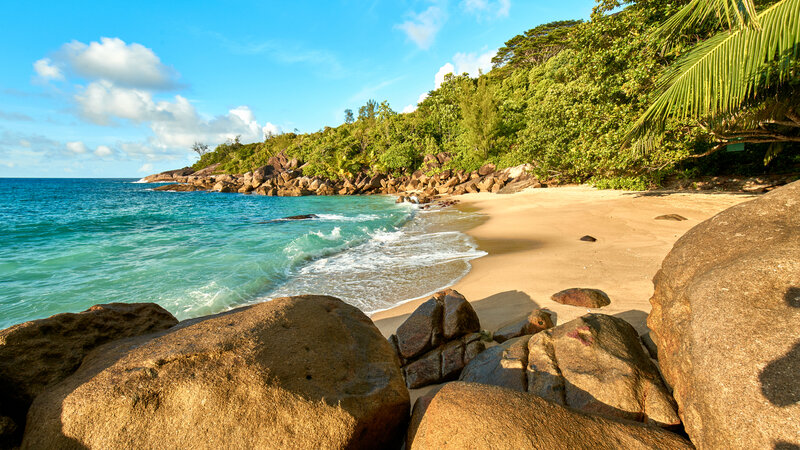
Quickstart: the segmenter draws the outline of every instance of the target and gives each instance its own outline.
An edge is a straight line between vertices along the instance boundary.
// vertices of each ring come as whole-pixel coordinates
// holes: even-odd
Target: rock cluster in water
[[[355,177],[338,180],[331,180],[316,176],[304,176],[302,163],[295,159],[289,159],[282,153],[269,159],[268,164],[241,175],[217,174],[218,165],[213,165],[196,172],[189,168],[155,174],[144,178],[145,182],[162,182],[181,183],[157,187],[156,190],[177,191],[194,191],[233,192],[272,196],[347,195],[374,194],[397,194],[399,202],[429,203],[441,195],[451,194],[455,195],[480,192],[514,192],[527,187],[546,187],[527,172],[532,167],[524,166],[497,171],[493,164],[487,164],[472,173],[443,169],[443,165],[451,159],[446,153],[426,157],[424,168],[408,176],[395,177],[391,175],[359,173]]]

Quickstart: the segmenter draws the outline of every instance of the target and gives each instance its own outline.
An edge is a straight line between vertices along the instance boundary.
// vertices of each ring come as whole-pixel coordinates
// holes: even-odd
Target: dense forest
[[[761,89],[748,93],[744,104],[697,118],[689,114],[669,114],[659,119],[657,131],[643,136],[631,128],[641,127],[641,119],[665,89],[659,87],[686,55],[710,43],[726,30],[724,20],[683,21],[680,29],[666,37],[662,26],[692,2],[688,0],[598,0],[589,22],[568,20],[538,26],[508,40],[493,60],[493,70],[474,79],[465,74],[447,76],[439,88],[431,92],[414,113],[396,113],[387,102],[369,101],[354,112],[344,111],[344,124],[307,134],[288,133],[266,136],[264,142],[245,144],[232,140],[205,154],[194,166],[196,170],[218,162],[226,173],[243,173],[266,164],[267,159],[282,151],[304,162],[303,174],[334,179],[350,177],[359,172],[404,174],[419,169],[425,156],[446,152],[453,157],[446,168],[473,170],[488,162],[502,168],[530,162],[536,177],[563,182],[589,182],[599,187],[642,189],[659,185],[666,176],[690,176],[732,170],[753,174],[768,172],[800,172],[800,121],[797,107],[800,102],[800,76],[797,72],[797,44],[793,55],[767,56],[780,75],[779,80],[761,79]],[[759,17],[780,2],[797,9],[797,0],[761,0],[753,2]]]

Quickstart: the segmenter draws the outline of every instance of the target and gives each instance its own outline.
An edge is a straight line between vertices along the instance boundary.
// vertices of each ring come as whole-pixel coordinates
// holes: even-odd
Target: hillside
[[[639,0],[620,10],[620,1],[599,1],[589,22],[561,21],[538,26],[510,39],[493,60],[493,70],[473,80],[465,74],[448,76],[439,88],[430,92],[414,113],[396,113],[387,102],[369,101],[354,112],[345,110],[345,123],[308,134],[289,133],[269,136],[262,142],[244,145],[236,139],[219,146],[194,164],[195,171],[219,162],[222,172],[239,175],[265,165],[270,158],[282,153],[303,163],[303,174],[332,180],[353,179],[358,173],[404,176],[422,168],[426,156],[444,153],[451,159],[443,169],[473,171],[490,162],[500,169],[529,163],[536,178],[561,182],[589,182],[599,187],[643,189],[660,185],[668,178],[692,178],[702,175],[732,174],[755,175],[800,172],[797,136],[800,123],[793,123],[784,116],[797,116],[798,76],[771,88],[752,101],[744,115],[759,115],[750,121],[756,129],[777,120],[762,113],[777,110],[787,127],[769,132],[791,136],[787,143],[770,143],[739,133],[734,141],[724,136],[731,121],[717,124],[670,118],[647,152],[624,142],[631,127],[653,101],[656,82],[677,58],[721,29],[721,25],[698,25],[684,32],[669,48],[654,31],[687,1],[667,2],[652,0]],[[775,1],[755,2],[762,9]],[[729,148],[730,143],[746,144]]]

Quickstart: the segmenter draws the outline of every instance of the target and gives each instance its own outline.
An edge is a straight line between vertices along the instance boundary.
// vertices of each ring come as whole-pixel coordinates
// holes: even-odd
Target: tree
[[[350,109],[345,109],[344,111],[344,115],[345,119],[344,120],[346,124],[352,124],[354,121],[354,115],[352,110]]]
[[[653,136],[661,131],[667,118],[673,116],[705,122],[705,126],[720,143],[713,149],[719,149],[732,140],[739,142],[800,142],[800,115],[795,108],[768,108],[774,112],[779,113],[777,117],[760,117],[756,120],[742,120],[749,112],[746,108],[755,108],[762,100],[783,97],[783,102],[797,96],[788,85],[791,80],[798,81],[798,57],[800,53],[800,0],[780,0],[757,15],[754,0],[692,0],[659,29],[657,34],[671,40],[686,28],[710,20],[722,23],[727,29],[698,45],[669,68],[656,84],[657,98],[633,126],[627,137],[627,142],[638,138],[642,150],[650,150]],[[743,124],[752,130],[741,130],[726,136],[726,132]]]
[[[375,118],[377,114],[378,107],[378,103],[374,100],[370,98],[365,105],[360,107],[359,109],[358,120],[376,119]]]
[[[492,59],[493,70],[506,68],[505,72],[522,67],[541,64],[568,46],[573,27],[583,22],[579,20],[554,21],[526,31],[523,35],[518,35],[506,42],[504,46],[500,48]]]
[[[462,124],[466,131],[466,136],[469,144],[483,159],[487,158],[492,147],[492,142],[497,130],[499,122],[498,106],[493,94],[488,85],[488,78],[483,76],[478,79],[477,85],[474,90],[469,90],[465,92],[461,100],[462,117]]]
[[[191,149],[195,152],[201,157],[209,152],[209,147],[206,143],[196,142],[192,145]]]

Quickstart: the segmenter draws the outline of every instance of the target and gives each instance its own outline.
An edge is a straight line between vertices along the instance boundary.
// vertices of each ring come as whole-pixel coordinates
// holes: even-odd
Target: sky
[[[477,74],[490,71],[492,55],[510,38],[540,24],[556,20],[588,19],[595,0],[432,0],[222,1],[142,0],[137,2],[33,1],[0,3],[0,177],[118,177],[133,178],[190,165],[198,159],[190,148],[195,141],[213,146],[239,135],[242,142],[262,141],[265,133],[310,132],[343,123],[345,108],[356,110],[368,100],[388,101],[397,112],[408,112],[450,72]]]

